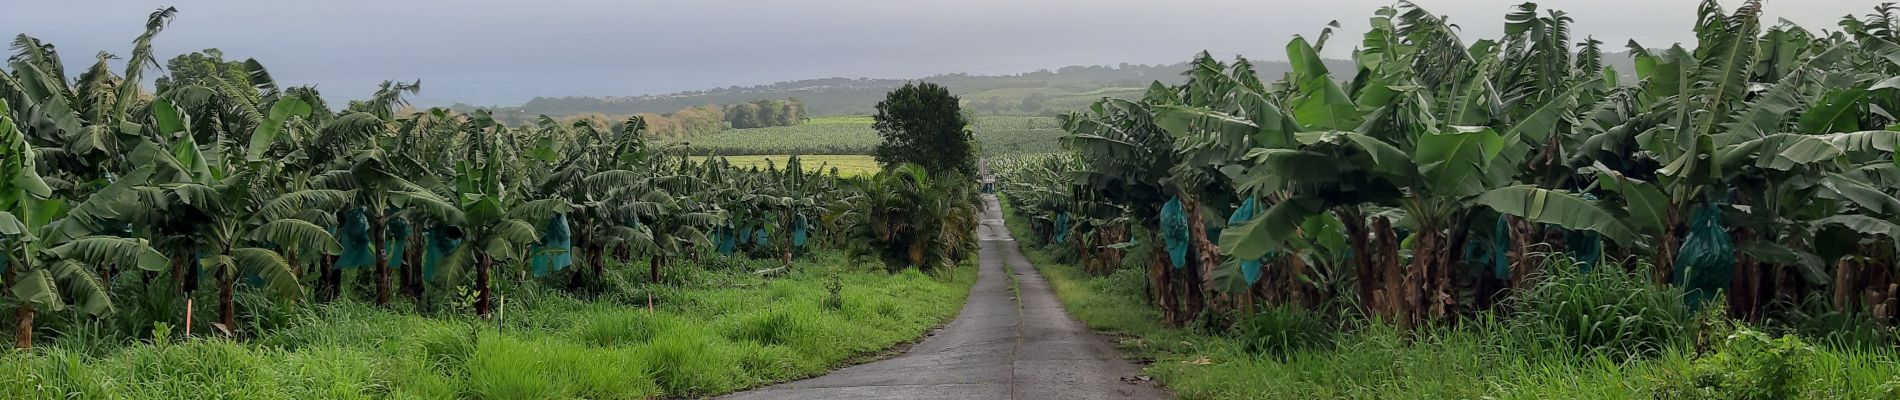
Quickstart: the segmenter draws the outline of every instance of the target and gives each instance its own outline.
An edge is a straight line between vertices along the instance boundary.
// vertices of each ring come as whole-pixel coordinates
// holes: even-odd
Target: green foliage
[[[918,84],[908,84],[889,93],[884,101],[878,103],[874,126],[884,141],[876,148],[877,159],[889,169],[904,164],[916,164],[933,174],[956,173],[966,176],[975,175],[977,152],[958,98],[950,94],[947,89],[936,84],[926,82]]]
[[[1681,290],[1652,286],[1642,277],[1623,272],[1620,267],[1607,265],[1585,270],[1568,257],[1557,256],[1547,259],[1543,277],[1512,299],[1513,319],[1524,331],[1536,335],[1538,341],[1582,355],[1609,357],[1615,359],[1650,356],[1684,345],[1685,334],[1692,324],[1692,312],[1683,304]]]
[[[783,100],[762,99],[744,103],[735,104],[727,106],[725,111],[726,121],[732,129],[743,129],[782,126],[793,126],[803,123],[807,118],[804,102],[795,97]]]
[[[169,76],[157,78],[156,83],[160,91],[177,86],[188,85],[214,85],[228,82],[246,87],[252,86],[251,73],[245,68],[245,62],[226,60],[221,50],[213,48],[193,52],[177,55],[165,62],[165,68]]]
[[[843,205],[853,210],[848,216],[865,221],[851,230],[853,256],[876,256],[889,268],[896,269],[908,267],[930,269],[948,268],[971,258],[976,248],[975,231],[979,223],[976,214],[979,207],[974,189],[952,171],[934,174],[915,164],[905,164],[881,172],[860,182],[864,194]]]
[[[1323,350],[1332,346],[1335,328],[1311,311],[1302,308],[1281,306],[1270,308],[1242,319],[1234,325],[1232,336],[1242,344],[1243,350],[1251,354],[1283,357],[1300,351]]]
[[[641,310],[622,310],[617,312],[612,312],[584,322],[571,332],[571,336],[576,340],[589,345],[602,347],[628,345],[644,343],[654,338],[657,333],[668,329],[671,324],[677,323],[670,316],[663,314],[655,314]]]
[[[1658,381],[1657,398],[1670,399],[1785,399],[1802,397],[1822,388],[1811,387],[1810,366],[1817,350],[1798,338],[1791,336],[1776,337],[1745,327],[1738,327],[1717,342],[1713,353],[1697,359],[1689,364],[1687,371],[1666,370],[1652,379]]]
[[[652,113],[634,114],[645,120],[647,133],[657,138],[668,139],[683,139],[703,137],[721,133],[727,126],[727,111],[713,106],[686,107],[666,114]]]

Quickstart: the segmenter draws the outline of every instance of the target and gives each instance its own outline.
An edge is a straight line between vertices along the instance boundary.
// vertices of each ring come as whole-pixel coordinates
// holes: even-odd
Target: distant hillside
[[[511,120],[523,120],[536,115],[565,116],[581,114],[625,115],[639,113],[667,113],[694,106],[734,104],[764,98],[796,97],[805,102],[809,115],[868,115],[885,93],[911,80],[859,78],[821,78],[745,87],[732,87],[654,95],[604,98],[584,97],[535,98],[520,106],[494,108],[496,115]],[[1038,115],[1051,111],[1073,110],[1099,97],[1136,95],[1151,82],[1179,83],[1187,64],[1183,63],[1164,65],[1073,66],[1018,74],[993,76],[961,74],[938,75],[919,79],[944,85],[965,98],[967,108],[978,114]],[[1288,63],[1269,61],[1255,64],[1262,75],[1279,75],[1289,70]],[[1331,60],[1328,67],[1350,70],[1350,61]],[[451,109],[470,110],[478,106],[458,103]],[[1023,106],[1025,98],[1032,104]]]
[[[1183,81],[1187,66],[1185,62],[1165,65],[1074,66],[1010,75],[983,75],[953,74],[932,76],[919,79],[944,85],[963,98],[966,110],[977,115],[1051,115],[1080,109],[1103,97],[1131,98],[1140,94],[1152,81],[1175,84]],[[586,114],[616,116],[643,113],[668,113],[695,106],[736,104],[761,99],[797,98],[804,102],[808,116],[868,115],[874,113],[874,106],[886,93],[910,80],[861,78],[822,78],[743,87],[738,86],[655,95],[604,98],[584,97],[535,98],[520,106],[493,108],[496,116],[506,121],[531,121],[536,114],[558,117]],[[1633,80],[1634,64],[1626,52],[1605,54],[1605,63],[1616,69],[1626,82]],[[1282,61],[1255,61],[1259,75],[1272,79],[1289,71],[1291,65]],[[1327,67],[1343,78],[1351,77],[1355,66],[1348,60],[1327,60]],[[450,108],[460,111],[472,110],[478,106],[458,103]]]

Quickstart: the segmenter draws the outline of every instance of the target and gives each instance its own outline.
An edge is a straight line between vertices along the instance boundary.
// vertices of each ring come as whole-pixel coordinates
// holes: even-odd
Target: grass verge
[[[103,351],[81,351],[53,345],[0,354],[0,399],[49,398],[151,399],[189,398],[286,399],[548,399],[553,398],[632,399],[706,396],[816,375],[917,337],[955,316],[976,277],[971,264],[935,276],[914,270],[850,269],[836,253],[821,253],[817,260],[802,261],[786,276],[770,279],[753,276],[743,267],[712,271],[691,267],[673,269],[668,281],[693,283],[651,288],[659,306],[651,314],[643,307],[648,292],[620,292],[586,300],[527,281],[509,289],[505,324],[459,316],[431,316],[381,309],[351,300],[316,306],[291,306],[292,322],[245,341],[218,339],[175,339],[161,326],[153,339],[121,344]],[[826,305],[834,272],[842,283],[835,308]],[[619,279],[636,282],[644,269],[628,267]]]

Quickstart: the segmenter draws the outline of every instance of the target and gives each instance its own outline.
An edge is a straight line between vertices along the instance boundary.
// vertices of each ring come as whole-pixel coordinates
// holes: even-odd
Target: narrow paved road
[[[1148,383],[1128,383],[1122,379],[1138,376],[1140,368],[1124,359],[1107,340],[1068,316],[1042,276],[1028,262],[1007,230],[995,197],[985,194],[980,237],[980,276],[958,318],[899,357],[841,369],[828,375],[730,395],[725,399],[1161,399],[1168,394]],[[1012,275],[1020,292],[1020,300],[1011,285]]]

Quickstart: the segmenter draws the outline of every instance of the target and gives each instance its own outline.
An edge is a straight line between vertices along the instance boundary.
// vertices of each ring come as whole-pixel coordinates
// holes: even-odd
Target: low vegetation
[[[246,341],[184,336],[177,326],[156,325],[150,339],[128,340],[73,331],[49,348],[0,354],[0,399],[63,398],[163,399],[194,398],[292,399],[329,398],[635,399],[710,395],[818,374],[915,338],[955,314],[976,275],[968,264],[933,275],[912,268],[892,272],[872,262],[858,268],[835,251],[797,262],[785,274],[768,279],[752,272],[777,266],[777,262],[718,257],[706,260],[701,267],[667,270],[663,285],[646,285],[642,268],[608,268],[615,289],[590,298],[528,281],[501,294],[506,304],[491,321],[465,315],[382,309],[359,297],[323,304],[284,305],[253,311],[247,323],[275,325]]]
[[[1115,269],[1104,275],[1061,260],[1060,250],[1025,241],[1029,256],[1071,314],[1090,327],[1119,334],[1121,349],[1149,363],[1145,371],[1184,399],[1456,399],[1479,398],[1514,399],[1590,398],[1749,399],[1833,398],[1882,399],[1900,397],[1900,352],[1882,342],[1853,342],[1787,335],[1799,326],[1752,326],[1731,321],[1714,307],[1693,315],[1672,291],[1640,285],[1641,277],[1616,273],[1558,275],[1524,292],[1522,298],[1561,302],[1540,310],[1487,313],[1453,325],[1423,327],[1408,331],[1353,315],[1268,307],[1230,311],[1238,322],[1230,327],[1173,327],[1164,322],[1161,311],[1147,304],[1150,289],[1138,264]],[[1019,213],[1010,215],[1010,228],[1019,239],[1036,235]],[[1595,314],[1571,314],[1550,308],[1596,309]]]
[[[808,169],[829,175],[835,167],[840,177],[868,176],[879,172],[881,168],[873,157],[868,155],[814,155],[799,157]],[[782,168],[791,157],[783,155],[736,155],[738,156],[720,156],[735,167],[764,169],[771,168]]]
[[[716,134],[693,136],[689,138],[661,138],[662,143],[686,143],[691,154],[702,155],[871,155],[880,139],[869,116],[832,116],[813,118],[797,126],[729,130]],[[1061,150],[1059,138],[1065,134],[1057,118],[1014,116],[976,116],[971,119],[971,130],[985,157],[1032,154],[1047,154]]]

